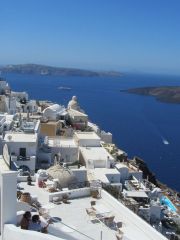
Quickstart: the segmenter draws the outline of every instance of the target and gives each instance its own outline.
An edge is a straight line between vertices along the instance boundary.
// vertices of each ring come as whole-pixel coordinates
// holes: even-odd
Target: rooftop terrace
[[[101,199],[95,199],[89,196],[90,191],[88,188],[82,189],[77,189],[69,191],[63,191],[65,193],[70,193],[70,198],[76,195],[76,198],[69,200],[69,204],[62,203],[59,205],[49,202],[52,196],[52,195],[57,196],[63,192],[55,193],[49,193],[44,189],[40,188],[35,185],[31,186],[27,185],[27,183],[20,183],[20,187],[24,188],[24,192],[29,192],[33,195],[38,197],[39,202],[41,203],[43,207],[49,209],[49,215],[55,219],[57,219],[57,222],[49,226],[49,234],[65,239],[72,240],[84,240],[89,239],[93,240],[98,239],[105,240],[116,240],[116,222],[122,222],[122,227],[121,229],[124,234],[123,240],[163,240],[167,239],[163,236],[144,221],[111,196],[103,190],[101,192]],[[107,214],[107,213],[115,216],[113,225],[110,226],[105,224],[102,220],[97,219],[94,221],[90,221],[92,220],[86,212],[86,208],[90,208],[92,199],[96,201],[96,209],[98,214],[98,209],[104,209],[104,214],[102,211],[100,215]],[[62,221],[58,221],[59,218]]]

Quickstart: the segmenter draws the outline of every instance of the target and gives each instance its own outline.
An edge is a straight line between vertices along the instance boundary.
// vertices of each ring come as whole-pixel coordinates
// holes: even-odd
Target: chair
[[[41,208],[41,204],[36,200],[30,205],[33,207],[38,210]]]
[[[86,208],[86,212],[88,215],[92,215],[97,213],[91,208]]]
[[[90,221],[98,221],[99,222],[98,218],[96,216],[96,211],[95,211],[91,208],[86,208],[86,212],[88,215],[90,219]]]
[[[123,238],[124,233],[120,230],[116,233],[116,239],[118,240],[122,240]]]
[[[96,205],[96,200],[95,202],[94,200],[90,202],[91,206],[91,207],[95,205]]]

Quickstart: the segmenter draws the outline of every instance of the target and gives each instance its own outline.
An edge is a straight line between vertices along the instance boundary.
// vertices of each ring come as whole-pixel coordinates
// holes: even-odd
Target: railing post
[[[102,230],[101,233],[101,238],[100,239],[102,240]]]

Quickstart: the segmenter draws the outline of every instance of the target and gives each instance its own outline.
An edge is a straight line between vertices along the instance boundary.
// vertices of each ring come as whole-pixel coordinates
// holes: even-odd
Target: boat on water
[[[60,90],[71,90],[72,88],[64,86],[61,86],[57,88]]]
[[[169,143],[166,139],[163,139],[163,143],[166,145],[170,144]]]

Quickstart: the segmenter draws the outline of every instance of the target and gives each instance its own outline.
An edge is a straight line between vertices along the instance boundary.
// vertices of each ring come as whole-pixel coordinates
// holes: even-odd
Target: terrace
[[[101,198],[95,199],[90,196],[90,188],[86,188],[70,190],[64,189],[64,191],[49,193],[46,189],[38,187],[35,183],[30,187],[26,182],[22,182],[18,185],[25,192],[29,192],[34,199],[38,199],[43,208],[47,210],[49,216],[55,222],[48,226],[48,236],[55,236],[63,239],[74,240],[84,240],[89,239],[93,240],[97,239],[109,239],[114,240],[119,239],[128,240],[132,240],[136,239],[141,240],[163,240],[167,239],[127,208],[115,199],[104,190],[101,191]],[[53,199],[58,197],[61,198],[65,193],[68,197],[68,203],[61,202],[60,204],[53,203]],[[117,232],[117,223],[120,223],[120,232],[123,232],[123,237],[118,239]],[[114,217],[110,225],[106,220],[108,215]],[[92,207],[96,215],[87,214],[87,209],[92,209]],[[91,201],[95,201],[95,205],[91,206]]]

